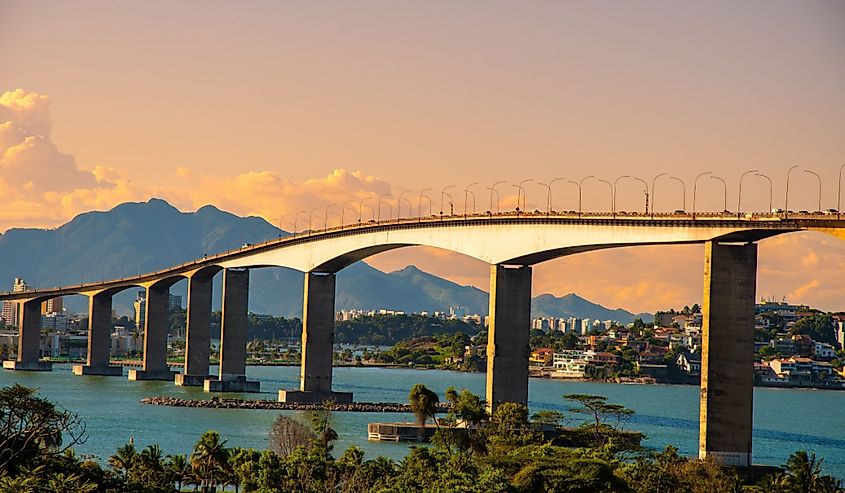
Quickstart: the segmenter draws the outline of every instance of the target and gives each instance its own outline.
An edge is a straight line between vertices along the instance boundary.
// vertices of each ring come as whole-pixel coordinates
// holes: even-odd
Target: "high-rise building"
[[[19,315],[19,303],[14,301],[3,301],[2,318],[7,325],[16,326],[18,325]],[[15,278],[12,291],[16,293],[31,291],[31,289],[22,278]]]
[[[171,311],[175,309],[182,309],[182,296],[170,294],[168,298],[168,310]]]
[[[63,297],[58,297],[46,301],[42,303],[41,310],[42,315],[55,314],[61,314],[63,311]]]
[[[143,330],[145,326],[146,306],[146,291],[141,290],[137,292],[136,298],[133,303],[135,311],[135,322],[136,330]]]

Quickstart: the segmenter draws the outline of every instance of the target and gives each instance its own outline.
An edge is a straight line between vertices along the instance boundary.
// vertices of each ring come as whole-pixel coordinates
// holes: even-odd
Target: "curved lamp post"
[[[547,216],[549,215],[552,209],[553,202],[552,187],[555,182],[562,180],[565,178],[559,177],[560,178],[555,178],[551,180],[548,184],[544,183],[537,183],[547,188]]]
[[[408,205],[408,218],[410,219],[412,214],[411,205],[410,201],[407,199],[403,199],[403,195],[411,192],[407,190],[400,193],[397,200],[397,220],[399,220],[401,216],[401,204],[402,200],[404,200]]]
[[[791,173],[794,169],[800,167],[796,165],[792,165],[794,166],[790,167],[787,173],[786,188],[785,195],[784,218],[788,217],[789,210],[788,206],[789,190],[789,185]]]
[[[841,189],[842,173],[845,168],[845,163],[840,167],[839,174],[838,186],[837,201],[837,219],[839,219],[841,212],[840,213],[841,207]]]
[[[647,215],[649,211],[649,188],[647,183],[643,179],[636,177],[633,176],[629,178],[631,178],[640,182],[644,185],[645,203],[645,214]]]
[[[615,179],[612,186],[612,211],[615,218],[615,212],[616,208],[615,204],[616,196],[616,191],[618,183],[621,179],[627,178],[631,178],[631,176],[629,175],[624,175]]]
[[[741,174],[739,181],[738,201],[737,204],[737,219],[740,219],[741,213],[741,202],[742,186],[743,180],[746,175],[750,173],[756,173],[760,170],[756,169],[746,171]]]
[[[686,191],[685,182],[681,179],[677,177],[673,176],[670,176],[670,179],[674,180],[678,182],[682,185],[682,199],[683,201],[681,210],[685,212],[686,200]]]
[[[492,187],[487,187],[486,189],[490,190],[490,211],[492,214],[493,208],[493,194],[496,193],[496,213],[498,214],[500,211],[499,196],[499,192],[494,188],[498,185],[506,183],[505,181],[497,181],[490,186]]]
[[[380,221],[380,216],[381,206],[382,202],[385,197],[392,197],[393,195],[389,193],[385,194],[383,194],[379,197],[378,204],[378,212],[376,220],[378,224]],[[390,211],[388,218],[392,218],[392,207],[389,203],[385,202],[385,206],[386,205],[389,207]]]
[[[450,205],[452,205],[451,200],[452,202],[452,196],[446,192],[447,189],[454,188],[453,184],[448,186],[444,187],[441,191],[441,202],[440,213],[441,219],[443,215],[444,201],[444,196],[449,196],[450,200]]]
[[[468,195],[472,195],[473,201],[473,215],[475,214],[476,202],[474,193],[470,191],[470,188],[474,186],[480,184],[477,182],[473,182],[464,189],[465,194],[464,213],[465,219],[467,216],[467,209]]]
[[[431,199],[425,193],[433,189],[428,188],[421,190],[419,197],[418,208],[418,215],[421,219],[423,216],[421,207],[422,205],[422,200],[424,196],[428,201],[429,207],[428,211],[428,215],[431,215]]]
[[[698,179],[712,173],[708,171],[709,172],[704,172],[697,175],[694,181],[693,201],[692,204],[692,218],[695,219],[696,211],[696,205],[697,185]]]
[[[755,173],[755,176],[763,177],[768,181],[769,185],[769,209],[767,215],[773,213],[773,183],[771,179],[768,175],[761,173]]]
[[[578,217],[580,218],[582,211],[582,186],[584,181],[590,178],[594,178],[593,174],[583,178],[578,182],[572,181],[568,181],[578,187]]]
[[[313,215],[315,211],[319,210],[323,206],[319,206],[314,208],[310,211],[308,225],[309,231],[309,235],[313,230]]]
[[[345,224],[345,212],[348,206],[353,203],[358,201],[356,199],[345,201],[342,207],[341,218],[341,226],[342,228]]]
[[[512,185],[518,189],[517,205],[516,210],[519,211],[520,209],[520,198],[522,198],[522,210],[524,211],[527,198],[524,189],[524,184],[528,183],[533,181],[533,179],[527,179],[522,181],[517,185]]]
[[[723,212],[727,212],[727,185],[726,181],[722,178],[718,176],[712,175],[708,176],[712,179],[714,179],[722,182],[724,190],[724,199]]]
[[[330,208],[337,205],[338,204],[333,203],[328,205],[327,205],[325,210],[324,225],[324,230],[328,230],[328,217]]]
[[[669,174],[664,172],[657,175],[652,179],[651,194],[651,213],[652,219],[654,216],[654,204],[656,200],[656,196],[655,191],[656,180],[664,176],[666,176]]]
[[[362,211],[364,206],[366,205],[370,210],[373,217],[373,219],[375,215],[372,207],[364,203],[368,200],[371,200],[375,197],[367,197],[363,199],[362,199],[359,206],[358,223],[361,224],[362,222]]]
[[[822,180],[820,176],[815,172],[811,170],[804,169],[803,171],[810,174],[814,175],[817,179],[819,184],[818,193],[818,208],[816,209],[817,213],[822,211],[821,207],[822,199]]]
[[[294,217],[294,224],[293,222],[294,229],[293,227],[294,231],[293,234],[296,235],[297,233],[297,223],[299,215],[300,214],[308,212],[305,210],[299,210]]]
[[[614,208],[615,206],[613,198],[614,194],[614,190],[613,183],[612,185],[609,181],[602,179],[598,179],[598,181],[605,183],[609,186],[611,193],[611,209],[613,217],[615,217],[615,210]]]

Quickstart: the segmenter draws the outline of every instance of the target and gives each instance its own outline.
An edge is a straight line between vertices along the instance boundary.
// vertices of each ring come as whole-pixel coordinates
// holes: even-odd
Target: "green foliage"
[[[622,424],[633,415],[633,411],[619,404],[607,403],[607,398],[603,396],[584,394],[566,394],[564,398],[579,405],[570,409],[575,412],[585,414],[592,418],[592,422],[583,425],[592,431],[598,443],[604,444],[614,437],[621,428]]]
[[[467,341],[468,335],[476,335],[482,327],[456,319],[442,319],[417,315],[377,315],[335,323],[335,342],[342,343],[365,345],[393,345],[399,342],[422,337],[432,337],[436,335],[457,336],[459,341]],[[464,344],[460,344],[459,354],[462,354]],[[457,348],[457,343],[451,345]]]
[[[834,323],[832,317],[828,314],[817,313],[812,316],[803,318],[794,324],[790,329],[790,334],[805,334],[810,336],[814,341],[827,343],[836,346],[837,344],[835,337]]]

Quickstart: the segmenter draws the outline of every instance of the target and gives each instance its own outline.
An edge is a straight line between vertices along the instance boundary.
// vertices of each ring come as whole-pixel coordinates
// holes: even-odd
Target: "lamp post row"
[[[638,181],[642,184],[645,201],[644,213],[654,217],[654,206],[656,202],[656,183],[661,178],[666,177],[681,184],[682,188],[682,211],[686,210],[686,183],[681,179],[668,173],[660,173],[651,180],[651,186],[641,178],[629,175],[623,175],[615,178],[613,182],[590,175],[577,181],[565,180],[578,188],[578,217],[583,214],[583,186],[586,181],[593,178],[609,186],[611,213],[615,218],[618,212],[616,197],[620,180],[628,179]],[[354,204],[358,201],[357,222],[362,223],[364,207],[368,209],[376,222],[382,222],[382,202],[388,209],[387,219],[393,219],[393,205],[385,199],[395,197],[396,219],[400,220],[402,213],[402,200],[408,205],[408,219],[413,214],[411,201],[404,197],[411,190],[406,190],[395,196],[390,193],[345,201],[335,214],[339,216],[341,228],[346,225],[345,217],[348,209],[354,212]],[[741,218],[742,202],[742,189],[745,177],[750,174],[766,179],[769,185],[769,212],[776,213],[773,207],[773,183],[772,178],[756,169],[742,172],[739,178],[737,198],[737,219]],[[307,215],[308,229],[313,230],[313,220],[315,212],[324,207],[320,206],[309,210],[303,209],[294,214],[286,214],[277,220],[280,231],[284,225],[291,225],[294,234],[298,234],[299,216],[303,214]],[[728,213],[727,200],[728,185],[726,180],[707,171],[696,175],[693,182],[692,208],[691,213],[694,220],[697,212],[697,192],[698,180],[705,176],[721,182],[723,186],[723,211]],[[500,213],[500,193],[496,187],[507,182],[498,181],[484,189],[490,191],[488,214]],[[535,180],[527,179],[511,186],[517,189],[516,209],[518,213],[525,211],[527,202],[526,184]],[[464,217],[470,216],[469,199],[472,198],[472,215],[476,214],[477,209],[476,194],[472,189],[479,182],[473,182],[464,189]],[[454,199],[450,191],[455,185],[449,185],[441,189],[440,218],[444,216],[448,197],[449,215],[454,215]],[[550,215],[554,208],[553,184],[566,178],[556,177],[548,182],[536,182],[541,186],[546,188],[546,216]],[[424,198],[428,203],[428,215],[432,215],[432,201],[426,192],[432,192],[430,187],[419,192],[417,213],[420,218],[424,217],[422,213]],[[783,213],[786,218],[789,211],[789,191],[792,172],[800,167],[796,165],[789,168],[787,172],[784,203]],[[845,164],[839,167],[836,215],[840,219],[842,180]],[[813,175],[818,181],[818,211],[822,211],[822,178],[817,172],[807,169],[801,169],[805,173]],[[325,206],[323,228],[327,230],[330,210],[339,204],[333,203]],[[377,199],[377,204],[374,208],[367,201]],[[285,223],[284,218],[293,217],[293,221]]]

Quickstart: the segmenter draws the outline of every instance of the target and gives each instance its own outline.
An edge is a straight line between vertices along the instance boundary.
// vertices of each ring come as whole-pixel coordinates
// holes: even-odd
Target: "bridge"
[[[700,457],[711,457],[722,463],[742,466],[751,464],[753,391],[754,317],[758,241],[779,234],[812,229],[845,239],[845,221],[836,214],[755,214],[705,213],[692,214],[564,213],[514,213],[416,217],[359,223],[295,234],[188,262],[162,270],[120,279],[0,295],[0,300],[19,302],[19,340],[16,360],[3,362],[6,369],[50,371],[51,363],[39,359],[40,303],[59,296],[84,295],[89,299],[87,364],[74,366],[76,375],[122,375],[122,367],[109,365],[112,296],[131,287],[146,289],[146,310],[142,367],[129,370],[129,380],[169,380],[177,385],[202,386],[208,391],[256,391],[260,383],[246,380],[246,342],[249,271],[266,267],[289,267],[305,273],[300,389],[279,391],[279,399],[288,402],[352,401],[352,394],[332,391],[332,358],[335,304],[335,276],[339,270],[375,254],[408,246],[430,246],[466,255],[490,264],[490,284],[486,400],[491,409],[503,402],[528,403],[528,369],[532,266],[551,259],[595,250],[644,245],[705,244],[700,417]],[[169,288],[184,278],[188,283],[185,365],[182,373],[171,372],[166,363]],[[223,271],[223,299],[219,369],[216,376],[209,375],[212,277]]]

